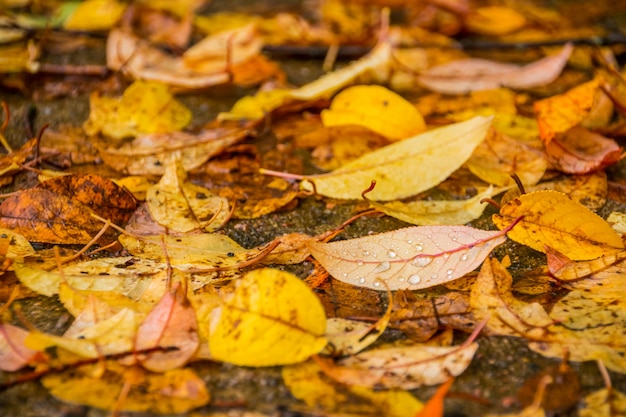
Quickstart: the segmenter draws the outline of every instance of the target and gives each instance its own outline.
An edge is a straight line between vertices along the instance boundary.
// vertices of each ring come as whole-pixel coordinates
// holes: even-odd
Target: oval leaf
[[[614,253],[624,249],[624,244],[621,237],[600,217],[580,204],[573,201],[563,193],[550,190],[544,190],[523,195],[509,202],[502,207],[499,214],[494,214],[493,221],[501,230],[517,218],[523,217],[516,226],[508,232],[508,237],[519,243],[529,246],[534,249],[545,253],[547,245],[573,260],[590,260],[610,253]]]
[[[355,285],[380,290],[386,289],[377,279],[383,279],[391,290],[429,288],[459,278],[478,267],[489,253],[497,246],[505,241],[504,232],[485,231],[465,226],[426,226],[400,229],[395,231],[359,238],[328,243],[315,242],[308,244],[312,254],[328,271],[335,279]]]
[[[268,268],[251,271],[235,283],[236,289],[228,301],[214,312],[210,329],[209,346],[214,359],[245,366],[268,366],[297,363],[320,351],[327,344],[324,335],[326,327],[326,317],[320,301],[302,281],[290,273]]]

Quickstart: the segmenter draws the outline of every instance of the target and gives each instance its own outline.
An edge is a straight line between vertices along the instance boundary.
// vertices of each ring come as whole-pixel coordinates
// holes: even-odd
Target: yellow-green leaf
[[[251,271],[235,283],[235,290],[220,308],[214,311],[210,330],[209,347],[214,359],[244,366],[268,366],[298,363],[319,352],[326,344],[325,332],[326,326],[326,317],[322,306],[316,295],[299,279],[291,273],[268,268]]]

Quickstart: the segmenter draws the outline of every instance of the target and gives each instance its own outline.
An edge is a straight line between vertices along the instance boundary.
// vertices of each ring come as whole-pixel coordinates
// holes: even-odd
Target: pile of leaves
[[[193,364],[206,360],[244,367],[280,366],[284,383],[305,413],[328,415],[443,416],[443,400],[454,380],[471,364],[482,337],[508,336],[523,339],[531,350],[561,362],[524,384],[511,416],[540,416],[577,409],[581,416],[626,414],[625,394],[611,386],[608,371],[626,374],[626,310],[624,303],[626,200],[618,171],[625,153],[619,142],[626,132],[626,83],[618,61],[624,46],[602,46],[599,39],[612,39],[601,26],[581,26],[553,10],[527,5],[518,8],[460,0],[423,2],[326,0],[318,3],[309,19],[287,12],[263,16],[240,13],[207,13],[203,0],[174,2],[95,0],[44,4],[15,0],[3,18],[0,52],[1,85],[39,99],[89,91],[89,116],[81,125],[46,128],[15,150],[6,136],[12,104],[5,104],[1,140],[6,152],[0,159],[0,182],[8,192],[0,205],[0,254],[2,258],[0,362],[4,390],[35,379],[60,400],[118,412],[184,413],[211,403],[211,394]],[[350,215],[316,235],[299,232],[279,234],[256,246],[246,247],[225,234],[227,227],[290,212],[308,200],[321,201],[329,212],[343,206]],[[326,66],[351,49],[363,55],[299,87],[289,84],[276,55],[326,53]],[[57,298],[74,319],[62,335],[37,330],[14,305],[16,300],[40,295]],[[183,94],[209,96],[243,87],[255,89],[208,123],[197,124]],[[386,295],[386,311],[380,317],[354,318],[337,312],[320,291],[332,279],[346,291],[333,293],[334,305]],[[51,63],[41,56],[60,50],[77,54],[105,35],[106,66]],[[607,387],[583,394],[569,362],[597,361]],[[351,223],[384,216],[395,218],[402,228],[351,238],[341,236]],[[529,271],[515,253],[523,247],[541,254],[542,264]],[[443,384],[426,404],[409,392],[423,386]],[[522,45],[529,49],[502,57],[502,50]],[[508,253],[499,260],[492,252],[504,243]],[[390,25],[390,7],[405,20]],[[461,344],[454,330],[472,333]]]

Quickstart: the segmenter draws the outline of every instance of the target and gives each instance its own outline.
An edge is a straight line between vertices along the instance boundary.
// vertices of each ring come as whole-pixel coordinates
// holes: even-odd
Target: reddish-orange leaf
[[[565,132],[556,134],[552,140],[545,145],[545,151],[550,162],[560,171],[571,174],[585,174],[615,163],[621,159],[623,150],[615,141],[581,127],[576,126],[570,129]]]
[[[186,363],[195,352],[199,345],[198,327],[195,312],[179,284],[172,292],[166,292],[137,330],[135,346],[135,350],[143,350],[162,346],[166,352],[156,352],[146,355],[140,355],[139,360],[144,367],[155,372],[163,372],[179,368]],[[168,348],[177,348],[168,352]]]
[[[7,324],[0,324],[0,369],[4,371],[16,371],[32,362],[41,354],[39,351],[33,350],[25,346],[25,341],[29,332],[20,328]]]
[[[446,395],[454,381],[454,378],[449,378],[446,382],[439,386],[437,390],[434,395],[430,398],[423,408],[414,416],[416,417],[443,417],[444,413],[444,399]]]
[[[113,181],[97,175],[87,174],[83,175],[71,175],[54,178],[11,196],[0,204],[0,226],[14,230],[30,241],[63,244],[86,244],[102,229],[102,224],[93,218],[91,214],[96,214],[119,225],[124,225],[136,208],[136,202],[132,194],[117,185]],[[115,238],[114,232],[108,231],[101,240],[109,241]]]

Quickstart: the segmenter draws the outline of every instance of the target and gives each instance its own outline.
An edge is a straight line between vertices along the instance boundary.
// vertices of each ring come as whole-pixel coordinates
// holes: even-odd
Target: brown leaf
[[[8,198],[0,204],[0,226],[16,230],[30,241],[63,244],[83,244],[88,242],[99,232],[103,225],[90,215],[95,214],[109,220],[118,225],[124,225],[136,208],[136,202],[133,196],[110,180],[96,175],[86,174],[62,176],[45,181],[33,188],[22,191]],[[102,237],[102,241],[109,241],[115,238],[115,233],[110,230]]]
[[[539,373],[526,380],[518,393],[518,398],[521,404],[525,407],[531,405],[534,400],[536,391],[541,379],[548,375],[552,378],[552,382],[546,385],[544,394],[542,398],[541,405],[547,412],[560,413],[565,412],[575,406],[582,395],[581,390],[579,374],[565,361],[557,366],[550,366],[544,369]]]

